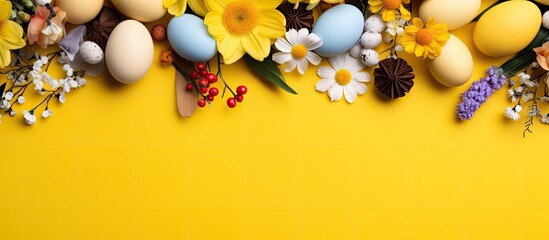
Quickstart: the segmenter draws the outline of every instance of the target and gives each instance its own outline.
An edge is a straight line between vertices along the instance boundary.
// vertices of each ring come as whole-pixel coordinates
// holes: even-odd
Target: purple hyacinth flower
[[[461,95],[461,101],[457,107],[457,115],[460,120],[469,120],[473,117],[475,112],[479,109],[481,105],[485,103],[492,94],[497,90],[501,89],[505,83],[507,79],[502,69],[498,67],[492,66],[486,72],[487,76],[486,77],[474,82],[468,90]]]

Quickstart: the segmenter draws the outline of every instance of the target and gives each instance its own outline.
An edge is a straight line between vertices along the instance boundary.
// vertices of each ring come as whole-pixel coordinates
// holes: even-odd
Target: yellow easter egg
[[[534,3],[527,1],[510,1],[499,4],[487,11],[479,20],[474,30],[473,37],[476,47],[483,53],[492,57],[501,57],[517,53],[529,44],[536,35],[540,27],[542,20],[542,15],[539,9]]]
[[[443,47],[440,55],[434,59],[427,62],[428,68],[435,79],[442,84],[448,87],[456,87],[465,84],[470,78],[473,72],[473,58],[467,46],[458,38],[453,35],[451,35],[449,39]]]
[[[419,15],[423,22],[427,22],[432,16],[436,22],[446,23],[449,30],[459,29],[469,23],[476,16],[481,4],[481,0],[458,0],[460,1],[452,0],[424,0],[421,4],[419,10]]]
[[[167,10],[163,6],[163,0],[112,0],[113,5],[123,14],[128,17],[136,20],[142,22],[152,22],[160,19],[166,14]]]

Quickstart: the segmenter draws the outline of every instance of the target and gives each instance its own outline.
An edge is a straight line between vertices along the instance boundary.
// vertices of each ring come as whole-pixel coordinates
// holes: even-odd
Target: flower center
[[[352,79],[352,75],[349,70],[343,69],[342,69],[337,71],[335,76],[335,80],[339,85],[344,86],[350,83],[351,79]]]
[[[398,9],[401,5],[402,4],[402,0],[382,0],[384,7],[385,8],[389,10],[394,10]]]
[[[245,0],[238,0],[236,1],[232,1],[228,3],[222,17],[224,25],[228,32],[234,35],[244,35],[250,33],[255,27],[260,20],[260,16],[259,11],[253,2]]]
[[[307,53],[308,50],[306,46],[302,44],[297,44],[299,45],[294,46],[291,51],[292,56],[297,59],[301,59],[305,57],[306,57]]]
[[[426,28],[422,28],[424,29],[419,30],[416,36],[416,42],[421,45],[426,46],[424,45],[429,45],[433,40],[434,36],[430,30]]]

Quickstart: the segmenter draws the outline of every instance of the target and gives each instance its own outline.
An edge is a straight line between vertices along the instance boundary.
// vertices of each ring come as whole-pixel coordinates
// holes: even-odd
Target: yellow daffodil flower
[[[286,30],[285,28],[286,22],[284,15],[275,8],[282,2],[279,0],[209,0],[205,2],[209,11],[205,17],[205,23],[208,27],[208,31],[217,42],[218,51],[222,54],[226,64],[234,63],[247,53],[256,60],[261,61],[269,55],[271,47],[271,41],[285,34]]]
[[[180,16],[184,13],[185,13],[187,5],[188,4],[191,8],[197,15],[202,16],[202,17],[206,15],[207,11],[204,1],[205,0],[163,0],[163,4],[164,8],[167,8],[169,13],[175,16]]]
[[[4,68],[11,63],[11,51],[9,50],[18,49],[24,47],[27,43],[22,39],[23,33],[23,28],[18,24],[8,19],[11,13],[12,7],[12,3],[9,1],[0,0],[0,68]]]

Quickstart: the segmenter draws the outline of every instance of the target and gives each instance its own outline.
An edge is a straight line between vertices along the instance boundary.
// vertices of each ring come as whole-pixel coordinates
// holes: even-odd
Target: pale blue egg
[[[200,62],[207,61],[214,57],[217,52],[216,42],[208,32],[207,27],[202,19],[192,14],[183,14],[182,16],[173,18],[169,23],[167,30],[168,39],[172,47],[179,55],[188,60],[194,62]]]
[[[361,11],[354,6],[347,4],[342,4],[333,7],[321,14],[314,26],[312,32],[319,36],[323,41],[323,45],[314,51],[324,57],[333,57],[344,53],[353,47],[360,37],[361,37],[364,26],[364,17]]]

